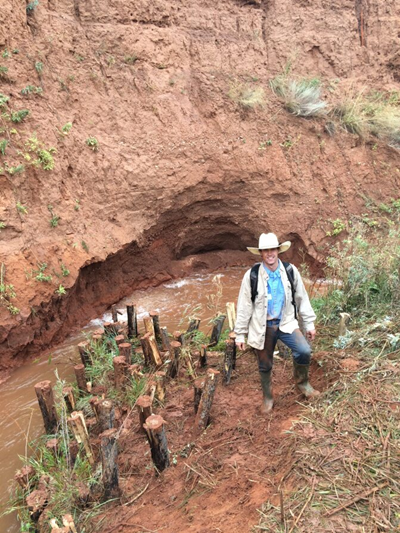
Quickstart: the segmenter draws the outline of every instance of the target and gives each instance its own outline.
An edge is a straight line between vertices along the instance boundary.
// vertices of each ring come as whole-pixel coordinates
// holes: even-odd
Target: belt
[[[271,320],[267,320],[267,326],[275,325],[279,325],[280,323],[280,319],[273,319]]]

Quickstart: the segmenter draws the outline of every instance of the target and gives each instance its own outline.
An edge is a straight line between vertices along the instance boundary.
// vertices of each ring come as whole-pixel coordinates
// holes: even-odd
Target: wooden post
[[[228,339],[226,342],[223,371],[223,382],[229,385],[234,362],[235,348],[235,341],[232,339]]]
[[[143,318],[143,321],[146,333],[151,333],[149,334],[155,336],[154,326],[152,318],[149,316]]]
[[[142,395],[137,399],[136,404],[139,416],[139,427],[142,432],[146,433],[144,426],[146,420],[152,413],[152,401],[149,395]]]
[[[205,429],[209,422],[210,416],[210,412],[212,405],[219,374],[221,373],[212,369],[208,369],[206,377],[203,391],[196,416],[195,425],[197,431],[201,431]]]
[[[200,401],[203,392],[205,381],[205,376],[198,378],[194,381],[193,386],[194,384],[194,410],[195,414],[197,414]]]
[[[165,397],[165,390],[166,372],[162,371],[156,371],[153,376],[155,381],[156,387],[156,395],[158,400],[162,403],[164,403]]]
[[[100,431],[103,432],[109,429],[113,428],[114,424],[115,415],[114,408],[112,400],[104,399],[99,402],[97,407],[98,413],[98,419]]]
[[[224,315],[219,315],[214,321],[214,325],[211,336],[210,342],[210,346],[214,346],[214,345],[218,344],[222,331],[223,326],[226,316]]]
[[[30,488],[30,484],[33,477],[35,476],[36,472],[34,468],[30,465],[25,466],[21,468],[23,469],[18,470],[15,475],[14,478],[17,483],[21,486],[23,490],[27,490]]]
[[[128,366],[126,362],[126,358],[123,356],[118,356],[113,358],[114,374],[114,381],[116,389],[122,389],[125,387],[127,379],[127,374]]]
[[[162,327],[161,330],[162,347],[163,351],[167,351],[171,352],[169,335],[166,327]]]
[[[145,366],[147,366],[147,367],[151,366],[151,351],[149,341],[150,333],[146,333],[140,340],[142,348]]]
[[[180,343],[183,347],[184,341],[183,336],[181,332],[179,331],[174,331],[173,333],[173,337],[175,341]]]
[[[62,392],[66,406],[68,412],[71,412],[75,410],[75,399],[73,393],[73,387],[64,387]]]
[[[203,368],[207,365],[207,345],[203,344],[201,347],[200,352],[199,365],[202,369]]]
[[[101,400],[96,396],[95,396],[91,398],[90,397],[89,403],[95,416],[98,422],[99,418],[99,412],[98,407]]]
[[[114,323],[118,322],[118,313],[117,306],[118,305],[114,304],[111,306],[112,320]]]
[[[78,348],[81,360],[85,367],[89,366],[91,365],[91,361],[89,349],[89,342],[85,341],[78,344]]]
[[[101,442],[102,472],[102,479],[104,487],[104,500],[108,500],[115,497],[119,497],[121,492],[119,486],[118,472],[117,459],[118,455],[117,442],[117,429],[109,429],[100,434]]]
[[[200,323],[200,319],[192,319],[189,324],[188,328],[186,332],[186,337],[188,340],[192,339],[194,333],[199,330]]]
[[[124,356],[128,365],[130,365],[132,361],[132,347],[131,343],[127,342],[126,342],[119,344],[119,354],[120,356]]]
[[[157,473],[162,471],[170,465],[168,446],[164,426],[164,421],[160,415],[152,415],[147,418],[144,426],[146,430],[151,450],[152,459]]]
[[[57,419],[53,393],[50,381],[47,380],[40,382],[35,385],[35,390],[42,415],[46,432],[49,434],[55,433],[57,428]]]
[[[104,328],[104,333],[107,337],[114,336],[116,333],[116,326],[111,322],[106,322],[103,324]]]
[[[85,372],[85,368],[84,364],[80,364],[75,366],[74,365],[74,370],[78,388],[81,394],[86,394],[87,392],[87,387],[86,383],[87,383]]]
[[[161,330],[160,329],[159,316],[157,312],[152,310],[149,314],[153,322],[153,327],[155,335],[155,339],[158,345],[161,346],[162,344]]]
[[[135,304],[132,303],[127,305],[127,309],[128,329],[128,337],[130,338],[135,337],[139,336],[138,335],[137,316]]]
[[[236,320],[236,313],[235,304],[232,302],[228,302],[226,305],[228,322],[230,331],[233,331],[234,329],[235,324]]]
[[[347,325],[351,317],[352,316],[348,313],[345,313],[343,312],[338,315],[340,315],[339,330],[338,336],[345,336],[347,332]]]
[[[171,358],[171,362],[169,375],[171,378],[175,378],[178,374],[179,370],[179,364],[181,352],[181,343],[177,341],[173,341],[169,344],[171,344],[171,349],[172,351],[170,355]]]
[[[83,413],[80,411],[76,411],[71,414],[67,421],[70,426],[76,440],[79,444],[83,444],[86,454],[91,465],[95,464],[94,463],[94,459],[92,449],[90,444],[89,437]]]
[[[116,335],[114,339],[117,345],[118,345],[125,342],[125,336],[123,335]]]
[[[163,362],[161,358],[155,338],[153,335],[149,335],[148,341],[150,346],[150,353],[152,361],[153,362],[154,366],[158,367],[162,366]]]

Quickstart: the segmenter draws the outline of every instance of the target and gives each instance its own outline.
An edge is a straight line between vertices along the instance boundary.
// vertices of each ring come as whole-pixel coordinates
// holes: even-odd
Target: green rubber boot
[[[313,388],[309,382],[309,364],[304,365],[298,364],[293,358],[294,372],[294,378],[297,386],[300,391],[306,398],[310,399],[318,397],[321,393],[319,391]]]
[[[263,393],[263,401],[261,406],[261,410],[262,414],[267,414],[272,410],[273,406],[273,398],[271,388],[271,376],[272,372],[271,370],[268,372],[260,372],[260,376],[262,389]]]

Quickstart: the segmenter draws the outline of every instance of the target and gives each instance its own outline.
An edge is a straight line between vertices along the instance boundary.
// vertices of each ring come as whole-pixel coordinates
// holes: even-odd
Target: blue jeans
[[[291,334],[283,332],[279,330],[279,324],[275,324],[273,325],[267,324],[264,347],[262,350],[254,349],[258,359],[259,372],[268,372],[272,369],[273,363],[273,355],[278,338],[281,341],[292,350],[293,357],[298,364],[306,365],[310,363],[311,355],[311,348],[303,335],[299,329],[297,329]]]

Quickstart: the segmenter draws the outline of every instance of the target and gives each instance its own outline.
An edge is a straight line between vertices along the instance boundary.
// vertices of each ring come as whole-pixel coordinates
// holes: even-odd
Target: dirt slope
[[[1,138],[9,141],[0,167],[25,165],[25,172],[11,174],[3,170],[0,174],[0,219],[6,226],[0,230],[0,256],[6,267],[6,280],[15,286],[20,314],[13,316],[0,306],[0,371],[61,338],[73,324],[80,325],[132,288],[158,282],[202,266],[218,266],[234,261],[232,253],[184,259],[191,255],[218,250],[239,250],[256,241],[261,230],[273,230],[294,242],[293,257],[302,259],[322,261],[329,221],[363,211],[364,195],[383,202],[398,192],[398,152],[377,142],[361,143],[357,137],[342,132],[329,138],[322,122],[290,117],[268,88],[268,82],[292,58],[293,70],[298,75],[323,77],[328,84],[333,81],[337,92],[350,83],[383,89],[398,89],[398,24],[400,5],[393,0],[371,4],[365,0],[327,2],[320,0],[242,2],[230,0],[216,2],[97,0],[43,0],[27,14],[24,1],[4,0],[0,16],[0,65],[9,68],[0,78],[0,92],[10,98],[4,111],[30,110],[29,116],[17,125],[3,117]],[[245,111],[227,95],[238,82],[264,87],[267,99],[264,107]],[[56,148],[54,170],[45,170],[22,157],[29,152],[26,143],[35,133],[41,148]],[[47,263],[45,275],[53,275],[50,283],[35,280],[38,264]],[[98,141],[98,151],[85,144],[91,136]],[[59,297],[54,291],[62,283],[68,294]],[[17,201],[28,210],[26,215],[16,208]],[[68,122],[73,124],[69,132],[61,130]],[[29,86],[34,87],[24,96],[20,91]],[[60,217],[51,228],[50,218]],[[64,278],[61,265],[70,272]]]

